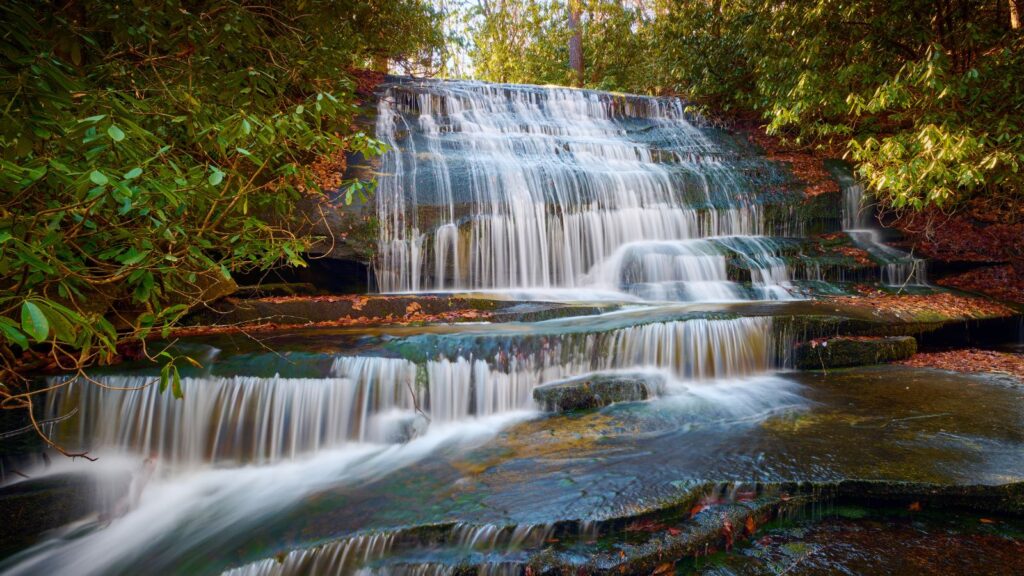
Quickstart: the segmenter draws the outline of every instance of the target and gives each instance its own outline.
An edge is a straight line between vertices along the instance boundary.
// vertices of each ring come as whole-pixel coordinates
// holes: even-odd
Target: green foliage
[[[609,0],[581,0],[587,87],[647,93],[683,95],[695,105],[717,113],[762,116],[769,131],[797,145],[846,146],[864,179],[882,200],[894,208],[950,207],[979,193],[1019,200],[1024,191],[1024,33],[1011,27],[1007,0],[813,0],[781,3],[750,0],[661,0],[628,4]],[[520,9],[482,13],[474,31],[474,62],[482,79],[568,84],[566,2],[531,0]]]
[[[0,40],[0,263],[0,344],[8,385],[0,390],[9,395],[16,351],[44,341],[54,345],[53,361],[65,368],[111,359],[119,342],[167,329],[193,306],[230,289],[231,273],[288,263],[301,266],[310,239],[295,235],[283,223],[300,194],[321,194],[310,166],[316,158],[352,151],[378,153],[381,145],[351,127],[357,110],[349,70],[391,59],[415,60],[431,53],[440,37],[430,4],[421,0],[345,0],[108,2],[93,0],[72,3],[13,0],[0,5],[4,32]]]
[[[569,1],[578,2],[582,17],[581,25],[587,86],[613,90],[624,88],[637,74],[637,68],[644,65],[645,37],[632,34],[644,17],[644,11],[613,0],[498,0],[478,3],[469,9],[469,28],[473,41],[470,53],[476,77],[487,81],[568,85],[572,83],[572,72],[569,67],[568,43],[571,33],[568,27]]]
[[[473,41],[470,53],[476,77],[492,82],[570,84],[570,74],[568,66],[568,32],[564,24],[566,6],[559,0],[551,2],[536,0],[497,0],[493,2],[483,2],[471,7],[469,15]]]

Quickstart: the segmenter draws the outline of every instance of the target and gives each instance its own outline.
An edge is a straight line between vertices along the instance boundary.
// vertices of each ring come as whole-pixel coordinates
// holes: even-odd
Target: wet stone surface
[[[817,520],[808,518],[777,522],[762,529],[750,543],[739,546],[730,553],[720,552],[685,562],[680,567],[681,573],[694,573],[704,576],[758,576],[771,574],[816,575],[844,574],[910,576],[940,576],[958,574],[1014,575],[1024,572],[1024,524],[1021,519],[961,512],[912,512],[905,509],[873,509],[850,505],[831,508],[828,516]]]
[[[656,374],[653,376],[641,374],[616,374],[612,373],[552,382],[534,388],[533,395],[536,402],[545,410],[551,412],[561,412],[601,408],[616,403],[642,401],[662,391],[664,387],[664,378]]]
[[[357,488],[344,487],[328,490],[296,509],[284,523],[295,533],[329,527],[329,532],[340,533],[345,528],[423,524],[451,518],[476,523],[537,524],[563,519],[601,519],[648,508],[676,499],[706,481],[768,482],[861,479],[959,484],[1000,484],[1024,480],[1024,390],[992,379],[954,375],[936,371],[883,367],[869,370],[838,371],[828,374],[794,374],[683,390],[646,403],[614,405],[599,411],[531,419],[513,426],[482,446],[468,450],[451,447],[434,458]],[[733,399],[729,404],[714,399],[718,394]]]

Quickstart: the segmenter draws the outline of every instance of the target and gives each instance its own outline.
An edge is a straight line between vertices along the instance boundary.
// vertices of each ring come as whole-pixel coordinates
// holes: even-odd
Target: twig
[[[64,415],[40,421],[38,424],[41,426],[58,423],[71,418],[78,413],[78,408],[74,407],[71,411]],[[31,424],[18,429],[6,432],[0,433],[0,440],[10,438],[24,433],[33,431],[36,427]]]

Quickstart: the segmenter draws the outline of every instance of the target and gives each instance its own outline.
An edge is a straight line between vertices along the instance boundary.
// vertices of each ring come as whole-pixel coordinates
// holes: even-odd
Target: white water
[[[653,367],[668,371],[675,379],[700,380],[746,376],[767,372],[779,362],[771,318],[742,318],[726,320],[699,319],[638,325],[605,332],[563,335],[546,339],[546,345],[531,352],[523,348],[516,356],[487,358],[461,355],[426,362],[422,369],[426,379],[425,390],[418,380],[419,367],[409,360],[373,357],[338,357],[328,378],[263,378],[250,376],[182,378],[183,400],[160,392],[150,376],[111,376],[100,379],[105,385],[129,390],[109,390],[90,383],[75,382],[49,397],[48,417],[66,413],[78,406],[81,414],[59,425],[58,436],[68,447],[138,455],[158,461],[166,474],[210,464],[247,463],[269,464],[337,448],[353,442],[394,443],[408,440],[433,425],[534,409],[533,387],[589,371]]]
[[[246,541],[246,534],[296,503],[325,488],[367,483],[424,459],[446,445],[475,446],[487,440],[510,423],[531,414],[518,412],[452,425],[435,426],[429,433],[406,444],[389,446],[357,444],[338,450],[323,451],[314,457],[268,466],[253,466],[197,470],[182,476],[155,480],[148,485],[132,508],[106,524],[87,523],[79,529],[43,542],[6,561],[3,573],[11,575],[53,574],[96,575],[114,572],[145,573],[181,573],[180,563],[189,558],[201,563],[204,554],[216,557],[227,546],[240,545]]]
[[[851,179],[842,178],[843,208],[843,228],[854,243],[882,262],[881,267],[881,282],[887,286],[927,285],[926,261],[885,244],[880,230],[874,224],[873,214],[874,205],[866,201],[863,185]]]
[[[753,201],[753,188],[740,171],[731,166],[724,153],[689,120],[681,100],[620,96],[592,91],[461,82],[392,86],[379,101],[377,137],[388,144],[377,189],[380,230],[376,270],[379,287],[385,292],[454,289],[584,287],[600,285],[596,268],[606,268],[625,246],[647,241],[676,241],[724,235],[762,235],[767,230],[760,207]],[[689,285],[683,292],[692,297],[737,297],[732,287],[702,288],[708,283],[722,284],[722,270],[685,266],[673,280]],[[778,281],[770,292],[774,298],[788,294]]]

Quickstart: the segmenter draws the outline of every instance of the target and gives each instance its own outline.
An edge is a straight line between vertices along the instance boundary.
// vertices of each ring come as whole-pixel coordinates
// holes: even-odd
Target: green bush
[[[27,359],[20,352],[39,343],[37,363],[71,369],[114,359],[119,344],[131,339],[143,345],[152,330],[165,330],[192,307],[223,291],[234,272],[285,264],[304,265],[302,254],[311,241],[281,226],[300,194],[322,194],[310,166],[316,159],[349,152],[378,153],[382,145],[353,128],[356,103],[349,71],[391,59],[429,59],[441,39],[437,19],[427,0],[289,0],[278,2],[211,0],[42,2],[13,0],[0,4],[0,111],[0,317],[3,408],[22,406],[29,400],[17,375]],[[177,371],[165,370],[165,385]]]

